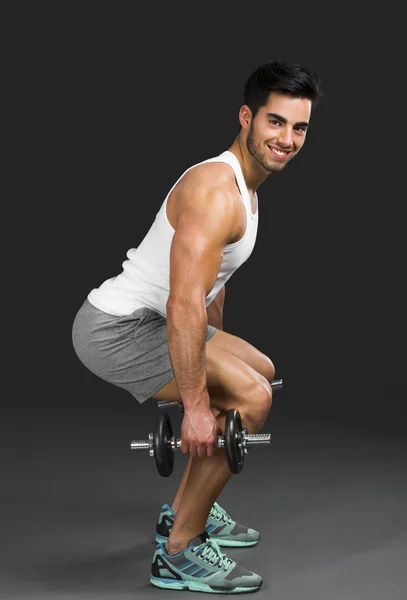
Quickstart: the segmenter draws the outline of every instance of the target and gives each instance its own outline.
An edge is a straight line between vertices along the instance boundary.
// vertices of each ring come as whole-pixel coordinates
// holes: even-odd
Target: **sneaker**
[[[187,590],[214,593],[245,593],[258,591],[263,582],[260,576],[237,564],[234,560],[222,553],[216,541],[205,532],[190,540],[186,549],[174,555],[168,555],[164,542],[159,543],[155,551],[151,568],[150,582],[157,587],[176,590]]]
[[[211,509],[206,525],[206,530],[210,537],[215,540],[220,547],[247,547],[256,545],[260,539],[260,535],[258,531],[246,527],[235,522],[219,504],[215,502]],[[176,514],[167,503],[161,507],[161,511],[156,526],[156,543],[167,542]]]

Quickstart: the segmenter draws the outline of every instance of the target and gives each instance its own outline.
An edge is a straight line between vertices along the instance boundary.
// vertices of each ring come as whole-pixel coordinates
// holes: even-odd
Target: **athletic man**
[[[149,231],[138,247],[128,250],[121,273],[91,290],[76,316],[73,325],[73,344],[79,358],[88,369],[103,379],[127,390],[141,403],[149,398],[182,401],[184,410],[181,432],[181,452],[191,455],[173,505],[163,504],[157,523],[156,537],[158,544],[153,558],[150,582],[162,588],[234,593],[256,591],[262,584],[262,577],[238,565],[219,550],[220,546],[249,546],[258,543],[259,533],[236,523],[216,501],[231,475],[224,450],[216,448],[217,436],[224,433],[226,412],[232,407],[238,410],[249,433],[259,433],[270,411],[272,399],[271,385],[275,372],[272,361],[249,343],[222,330],[222,317],[226,282],[237,268],[249,258],[255,244],[259,213],[257,189],[270,174],[281,171],[300,151],[305,141],[311,114],[322,93],[319,78],[312,68],[277,60],[260,66],[249,76],[244,89],[244,102],[239,111],[240,131],[229,148],[221,154],[189,167],[174,184],[161,206]]]

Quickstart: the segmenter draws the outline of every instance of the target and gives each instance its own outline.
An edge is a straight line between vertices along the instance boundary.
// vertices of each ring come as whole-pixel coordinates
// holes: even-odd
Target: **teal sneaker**
[[[215,542],[221,547],[247,547],[256,545],[260,539],[260,535],[258,531],[246,527],[235,522],[219,504],[215,502],[211,509],[206,525],[206,531]],[[164,504],[161,509],[160,515],[156,524],[156,543],[167,542],[176,514],[168,504]]]
[[[217,543],[205,532],[190,540],[186,549],[174,555],[168,555],[164,541],[158,544],[155,551],[151,567],[150,582],[155,586],[166,589],[179,590],[187,590],[212,593],[246,593],[258,591],[263,582],[260,576],[239,565],[232,559],[221,552]]]

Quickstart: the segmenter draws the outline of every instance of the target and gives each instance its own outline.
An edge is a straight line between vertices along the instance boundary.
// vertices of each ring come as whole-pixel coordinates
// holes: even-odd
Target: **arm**
[[[180,202],[181,207],[177,221],[170,254],[170,292],[166,307],[167,311],[167,326],[169,350],[176,381],[179,389],[185,412],[210,409],[209,397],[206,385],[206,367],[205,342],[208,322],[205,304],[205,297],[213,287],[222,261],[224,247],[231,238],[236,219],[233,197],[218,190],[197,186],[193,191],[189,190],[187,199],[183,198]]]
[[[207,316],[208,324],[213,326],[220,330],[224,329],[223,328],[223,313],[225,294],[225,286],[223,286],[213,300],[208,306],[206,310],[207,312]]]

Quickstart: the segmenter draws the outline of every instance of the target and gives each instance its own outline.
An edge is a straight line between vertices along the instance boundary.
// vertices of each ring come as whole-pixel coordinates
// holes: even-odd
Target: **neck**
[[[263,181],[265,181],[270,174],[270,172],[266,171],[249,152],[245,142],[239,134],[228,149],[231,152],[236,156],[239,161],[248,191],[254,194]]]

